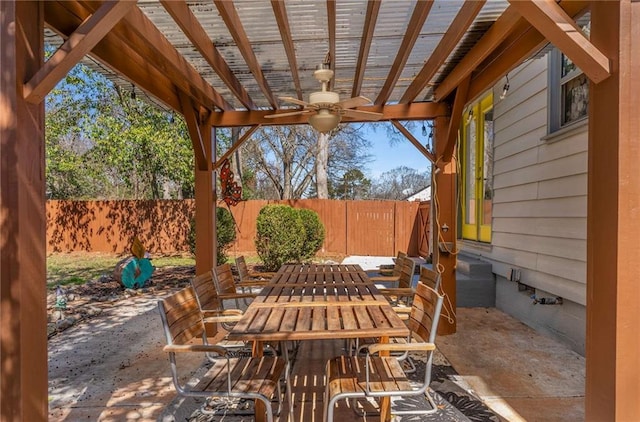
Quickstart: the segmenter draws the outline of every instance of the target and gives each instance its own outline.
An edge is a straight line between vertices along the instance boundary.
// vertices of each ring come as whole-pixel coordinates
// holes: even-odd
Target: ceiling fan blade
[[[357,110],[346,109],[341,112],[346,117],[363,120],[378,121],[383,117],[382,113],[373,112]]]
[[[357,96],[359,97],[355,97],[340,101],[335,105],[339,106],[344,109],[348,109],[352,108],[366,105],[371,103],[371,100],[367,98],[362,96]]]
[[[309,103],[296,99],[298,98],[290,97],[279,97],[279,99],[284,101],[287,102],[303,106],[305,106],[305,107],[309,105]]]
[[[307,114],[308,114],[315,110],[306,109],[305,110],[301,110],[289,112],[280,113],[268,115],[263,116],[266,118],[275,118],[291,116]]]

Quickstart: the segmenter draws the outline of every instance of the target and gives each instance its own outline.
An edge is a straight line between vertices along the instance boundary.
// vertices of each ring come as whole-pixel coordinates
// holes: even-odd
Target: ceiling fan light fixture
[[[317,114],[310,116],[308,120],[310,125],[315,129],[321,133],[326,133],[337,127],[341,119],[341,116],[336,114],[331,113],[329,110],[324,109],[320,109]]]

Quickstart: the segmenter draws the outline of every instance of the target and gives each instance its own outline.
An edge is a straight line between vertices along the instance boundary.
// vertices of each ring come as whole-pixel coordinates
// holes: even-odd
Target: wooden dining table
[[[305,264],[301,265],[284,265],[250,304],[242,317],[228,334],[229,340],[253,341],[253,354],[261,355],[265,342],[274,342],[331,339],[349,339],[369,337],[379,338],[379,342],[388,342],[390,337],[407,337],[410,331],[359,265],[336,265]],[[381,400],[381,420],[389,419],[389,400]],[[257,406],[256,411],[256,420],[261,420],[263,413]]]

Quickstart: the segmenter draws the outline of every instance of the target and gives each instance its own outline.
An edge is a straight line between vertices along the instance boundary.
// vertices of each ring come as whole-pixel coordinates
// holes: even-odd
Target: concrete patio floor
[[[161,349],[164,343],[156,303],[158,296],[148,294],[121,301],[107,308],[101,315],[75,326],[51,339],[49,343],[49,369],[50,421],[94,420],[99,421],[156,421],[176,396],[169,375],[168,361]],[[466,384],[506,421],[583,421],[584,359],[569,349],[543,336],[496,309],[471,308],[457,310],[458,333],[438,338],[438,347],[459,374],[459,381]],[[321,411],[314,410],[309,414],[304,410],[304,420],[320,420]],[[307,409],[322,409],[317,393],[314,404],[306,402]],[[352,420],[353,413],[349,412],[348,420]]]

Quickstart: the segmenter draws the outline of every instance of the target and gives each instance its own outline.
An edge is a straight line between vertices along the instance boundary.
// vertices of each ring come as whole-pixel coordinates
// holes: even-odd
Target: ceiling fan
[[[362,96],[355,97],[340,101],[338,93],[326,90],[329,82],[335,73],[329,68],[327,64],[322,64],[315,70],[313,75],[321,84],[321,91],[311,93],[309,97],[309,102],[302,101],[292,97],[280,97],[281,100],[302,106],[303,109],[294,111],[268,115],[264,116],[266,118],[274,118],[297,115],[309,115],[309,124],[321,133],[325,133],[337,127],[343,115],[361,120],[365,120],[376,121],[382,118],[382,113],[354,110],[353,108],[371,103],[371,100]]]

